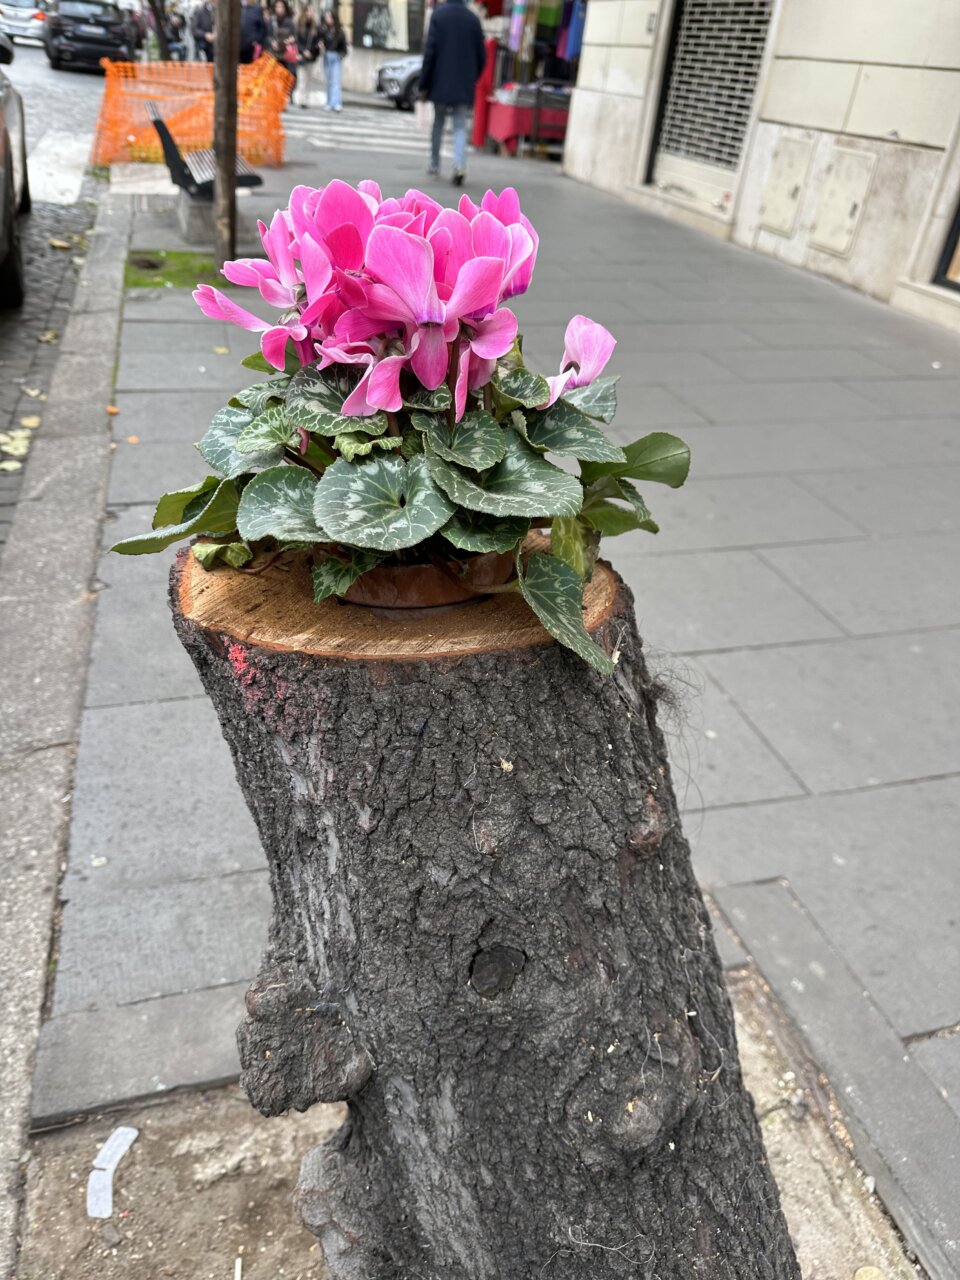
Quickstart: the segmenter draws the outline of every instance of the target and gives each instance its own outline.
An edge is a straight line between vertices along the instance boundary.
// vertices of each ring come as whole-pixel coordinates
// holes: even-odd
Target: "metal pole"
[[[240,48],[240,9],[242,0],[217,0],[214,51],[214,147],[216,162],[214,197],[215,257],[218,267],[236,255],[236,159],[237,119],[237,76]]]

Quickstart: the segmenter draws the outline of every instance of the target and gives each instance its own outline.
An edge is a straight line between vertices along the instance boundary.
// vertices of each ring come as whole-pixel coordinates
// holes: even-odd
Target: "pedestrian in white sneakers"
[[[342,111],[341,78],[341,64],[348,51],[346,36],[337,16],[330,9],[324,13],[320,35],[323,51],[323,61],[327,95],[326,109],[338,112]]]
[[[462,0],[445,0],[435,11],[429,25],[420,80],[419,96],[434,103],[434,119],[428,172],[432,175],[439,173],[441,145],[447,116],[452,114],[454,146],[453,184],[460,186],[465,178],[467,137],[466,129],[468,108],[473,102],[476,83],[484,67],[486,56],[481,23]]]
[[[294,101],[304,110],[309,106],[315,78],[315,69],[319,60],[321,44],[319,27],[311,3],[302,3],[299,9],[296,22],[296,39],[299,55],[298,75],[294,93]]]

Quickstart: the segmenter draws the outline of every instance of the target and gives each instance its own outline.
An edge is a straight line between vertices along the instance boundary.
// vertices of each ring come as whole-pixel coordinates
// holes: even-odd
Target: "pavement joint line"
[[[905,1034],[902,1038],[905,1044],[923,1043],[930,1040],[945,1039],[951,1039],[960,1034],[960,1023],[955,1023],[945,1026],[934,1028],[928,1031]]]
[[[801,585],[791,580],[780,566],[766,558],[760,549],[755,549],[753,553],[755,559],[766,567],[790,589],[800,596],[828,622],[838,630],[843,636],[851,638],[855,634],[837,618],[832,615],[822,604]]]
[[[807,1045],[811,1057],[828,1078],[863,1170],[876,1178],[877,1193],[932,1280],[956,1280],[960,1258],[960,1202],[955,1195],[960,1149],[960,1121],[933,1081],[904,1048],[903,1040],[789,884],[748,882],[713,890],[713,897],[725,919]],[[941,1147],[932,1147],[924,1139],[930,1125],[944,1138]],[[924,1125],[915,1123],[920,1112]]]
[[[767,735],[757,726],[745,709],[741,707],[736,699],[723,685],[714,672],[706,670],[706,681],[715,687],[766,747],[771,754],[787,772],[804,794],[808,796],[815,794],[811,788],[788,760],[771,741]]]
[[[9,825],[0,838],[0,854],[6,862],[24,835],[43,856],[39,876],[13,880],[4,893],[17,894],[18,940],[12,957],[0,949],[0,984],[22,1016],[9,1019],[0,1030],[8,1065],[0,1140],[0,1162],[6,1171],[19,1168],[29,1128],[32,1075],[45,992],[48,959],[53,940],[55,891],[51,899],[45,890],[59,884],[70,813],[61,796],[70,794],[75,767],[75,752],[92,630],[92,601],[85,600],[70,638],[74,653],[65,655],[53,652],[60,641],[49,632],[49,608],[41,605],[21,616],[5,637],[22,660],[0,667],[0,705],[12,745],[3,747],[1,764],[32,780],[30,803],[6,809]],[[72,548],[88,579],[94,574],[110,450],[106,427],[93,436],[102,446],[100,485],[76,486],[70,492],[71,510],[64,509],[63,493],[40,477],[40,492],[24,506],[49,505],[51,524],[61,524],[65,517],[82,532]],[[45,690],[44,697],[56,710],[44,709],[42,718],[69,726],[69,736],[39,742],[28,738],[14,709],[22,703],[24,663],[45,674],[49,686],[54,671],[56,688]],[[33,601],[45,601],[44,567],[19,549],[20,505],[14,511],[0,573],[0,599],[15,562],[19,581],[34,582]],[[95,419],[102,416],[112,382],[115,350],[90,351],[83,410]],[[0,1276],[12,1276],[16,1264],[20,1193],[15,1183],[0,1210]],[[110,224],[100,237],[108,252],[125,259],[132,209],[106,200],[98,206],[96,218]],[[82,290],[98,267],[88,259],[79,272],[76,303],[65,328],[63,343],[51,376],[45,412],[52,415],[64,390],[57,377],[74,321],[83,315]],[[37,467],[50,466],[51,450],[37,449],[29,454],[24,473],[24,489],[38,480]],[[115,303],[103,312],[118,314],[120,285]]]
[[[801,473],[792,473],[790,478],[794,485],[804,493],[820,502],[829,510],[858,529],[869,539],[871,535],[871,530],[867,529],[849,513],[843,513],[832,499],[817,492],[809,486],[803,483],[803,477]]]

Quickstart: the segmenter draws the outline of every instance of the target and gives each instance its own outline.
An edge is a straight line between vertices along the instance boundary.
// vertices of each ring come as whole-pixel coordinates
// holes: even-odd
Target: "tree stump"
[[[645,668],[628,588],[601,562],[586,593],[587,629],[619,662],[614,676],[604,679],[552,642],[519,598],[506,595],[410,619],[387,619],[367,609],[312,602],[306,565],[295,561],[252,575],[224,568],[208,574],[182,552],[171,577],[176,627],[216,708],[269,861],[274,909],[268,949],[238,1034],[244,1088],[266,1116],[336,1100],[349,1104],[340,1132],[303,1161],[297,1197],[303,1220],[320,1241],[334,1280],[599,1280],[616,1275],[666,1280],[799,1280],[799,1272],[738,1060],[733,1021],[705,908],[693,875],[655,714],[658,693]]]

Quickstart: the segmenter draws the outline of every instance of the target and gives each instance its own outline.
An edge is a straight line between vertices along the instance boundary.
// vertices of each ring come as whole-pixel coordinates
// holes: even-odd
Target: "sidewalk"
[[[678,493],[653,487],[645,494],[664,532],[613,539],[604,549],[630,583],[653,664],[682,696],[671,736],[675,776],[701,881],[797,1025],[839,1097],[861,1161],[931,1276],[960,1272],[960,963],[955,846],[960,793],[956,712],[960,666],[957,506],[960,453],[960,340],[847,291],[654,218],[537,165],[473,157],[468,191],[515,183],[542,240],[532,294],[517,301],[528,361],[550,373],[558,366],[567,316],[579,310],[606,324],[620,340],[612,370],[622,374],[618,439],[664,428],[685,436],[693,451],[693,479]],[[56,976],[34,1081],[33,1115],[40,1121],[179,1086],[224,1081],[237,1073],[233,1031],[265,940],[269,894],[255,830],[242,802],[214,715],[172,633],[164,587],[170,557],[104,559],[79,744]],[[235,386],[250,336],[203,320],[185,290],[128,292],[121,317],[105,545],[149,525],[156,495],[197,479],[193,443]],[[320,152],[303,141],[246,208],[271,211],[294,183],[375,176],[388,191],[420,184],[441,198],[453,197],[410,152]],[[131,243],[140,248],[174,247],[169,218],[135,204]],[[734,965],[744,954],[725,931],[722,946]]]

